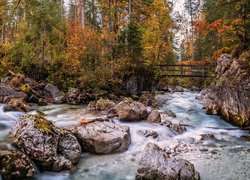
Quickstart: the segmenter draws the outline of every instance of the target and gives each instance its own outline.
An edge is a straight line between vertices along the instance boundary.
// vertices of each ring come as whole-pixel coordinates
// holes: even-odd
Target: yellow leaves
[[[173,49],[170,45],[171,42],[168,42],[169,37],[171,36],[170,27],[172,27],[173,23],[170,18],[169,13],[170,10],[168,4],[163,0],[154,0],[152,4],[148,6],[147,13],[147,19],[145,19],[142,42],[143,48],[144,49],[143,54],[145,58],[155,64],[155,60],[161,61],[164,60],[165,54],[169,53],[170,49]]]

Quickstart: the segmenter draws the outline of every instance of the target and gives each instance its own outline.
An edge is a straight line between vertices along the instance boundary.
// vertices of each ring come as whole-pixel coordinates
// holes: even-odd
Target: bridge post
[[[204,65],[202,65],[202,78],[205,79],[205,72]]]
[[[181,78],[183,78],[183,66],[181,64],[180,66]]]

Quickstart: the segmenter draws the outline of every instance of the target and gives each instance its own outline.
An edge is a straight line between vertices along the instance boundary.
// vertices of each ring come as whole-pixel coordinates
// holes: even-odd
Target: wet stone
[[[137,134],[139,134],[146,137],[147,138],[148,137],[157,138],[158,137],[158,133],[156,131],[148,130],[139,130],[138,129]]]

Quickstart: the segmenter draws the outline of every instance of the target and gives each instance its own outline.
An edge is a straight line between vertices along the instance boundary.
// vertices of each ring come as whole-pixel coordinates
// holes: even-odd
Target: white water
[[[224,128],[233,126],[222,120],[217,116],[207,115],[203,109],[203,104],[194,98],[200,94],[198,93],[184,92],[186,93],[176,93],[169,95],[163,95],[159,98],[167,99],[166,103],[159,110],[170,109],[176,113],[178,119],[184,119],[183,123],[192,125],[193,127],[188,129],[184,134],[175,136],[175,134],[167,128],[156,124],[152,124],[145,122],[126,123],[117,121],[115,122],[128,125],[130,127],[132,142],[128,150],[124,153],[109,155],[93,155],[85,153],[77,166],[77,170],[73,172],[67,172],[57,173],[45,172],[38,175],[36,179],[48,180],[46,179],[55,180],[77,179],[90,180],[134,180],[137,167],[137,162],[144,147],[149,141],[154,142],[165,148],[171,147],[179,143],[187,144],[188,149],[186,153],[181,153],[180,156],[190,161],[194,164],[196,169],[200,174],[202,179],[214,180],[215,179],[237,179],[239,180],[250,179],[250,174],[249,170],[250,164],[250,142],[240,141],[239,137],[249,132],[238,130],[218,130],[206,128],[210,126]],[[54,105],[50,105],[45,107],[34,107],[48,114],[47,118],[53,122],[57,127],[62,127],[79,124],[80,119],[96,117],[96,114],[87,114],[84,106]],[[2,141],[7,134],[10,128],[18,117],[24,114],[11,112],[5,113],[1,111],[2,107],[0,104],[0,123],[9,128],[1,128],[0,135]],[[159,135],[156,139],[146,138],[136,132],[144,129],[156,131]],[[212,134],[216,137],[217,141],[207,141],[202,144],[193,144],[199,139],[201,134]],[[191,120],[184,120],[188,118]]]

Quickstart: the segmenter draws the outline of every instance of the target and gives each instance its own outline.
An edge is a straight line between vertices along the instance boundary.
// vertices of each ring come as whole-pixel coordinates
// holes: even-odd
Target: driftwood
[[[82,125],[91,123],[98,122],[98,121],[101,122],[108,121],[108,119],[104,118],[98,118],[94,119],[84,119],[79,122],[82,124]]]
[[[12,72],[14,71],[8,70],[9,73],[13,76],[17,75],[15,74],[17,73]]]

